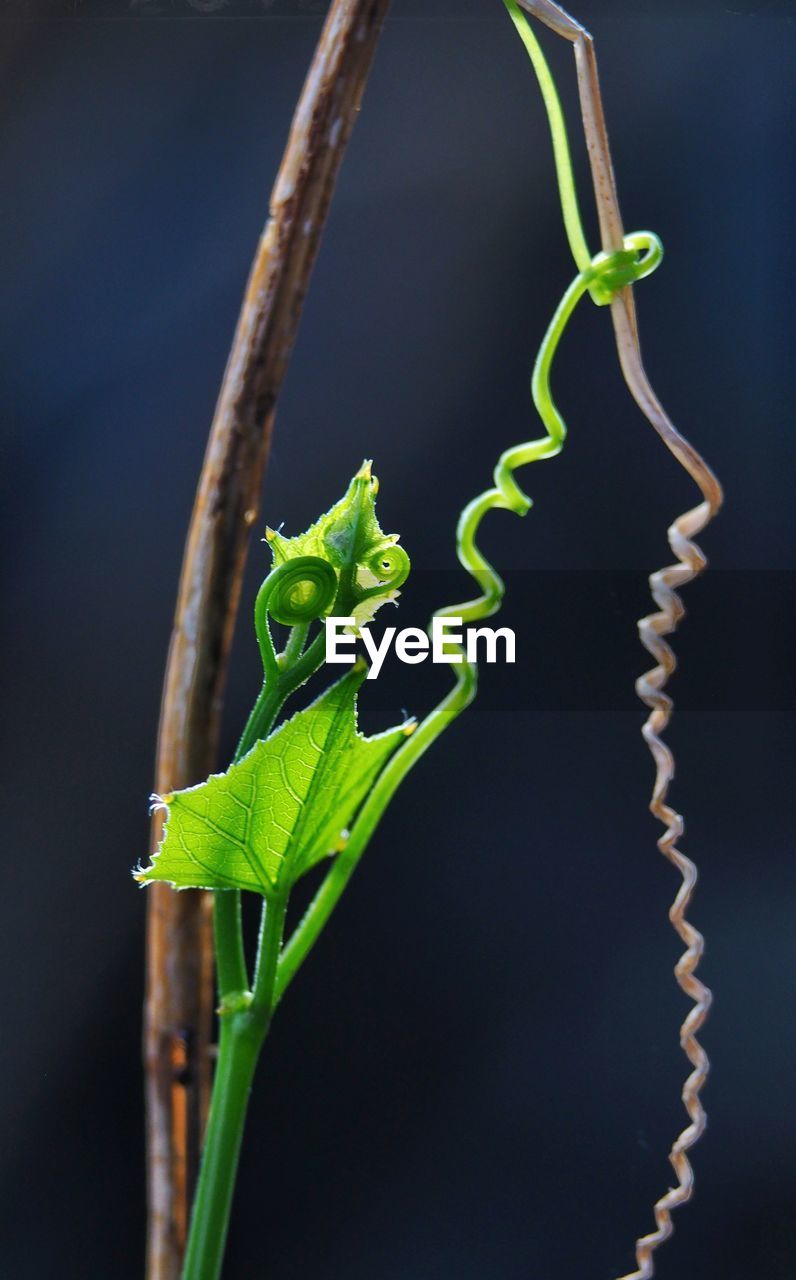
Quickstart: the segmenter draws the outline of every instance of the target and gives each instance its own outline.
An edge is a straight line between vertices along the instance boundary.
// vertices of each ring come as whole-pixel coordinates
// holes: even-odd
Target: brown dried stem
[[[209,437],[186,545],[164,685],[158,742],[155,790],[160,794],[201,781],[214,767],[225,676],[251,526],[257,517],[277,398],[292,350],[307,286],[339,169],[367,79],[389,0],[333,0],[296,109],[270,205],[269,218],[256,252]],[[147,982],[145,1036],[149,1232],[147,1250],[147,1280],[178,1280],[185,1243],[189,1211],[210,1084],[210,1041],[213,1005],[211,910],[208,895],[153,885],[148,892]],[[162,816],[156,811],[152,825],[152,848],[160,841]]]
[[[636,1241],[636,1270],[622,1280],[650,1280],[654,1273],[654,1251],[673,1233],[671,1211],[692,1198],[694,1178],[687,1152],[705,1130],[706,1118],[699,1094],[710,1070],[707,1054],[696,1038],[711,1005],[711,991],[694,975],[705,945],[702,936],[685,917],[697,879],[697,866],[676,847],[684,829],[683,818],[665,802],[674,773],[674,758],[661,736],[671,717],[672,701],[663,689],[677,662],[664,637],[675,630],[685,611],[675,588],[695,578],[706,566],[707,560],[692,538],[715,516],[723,500],[720,483],[700,455],[675,428],[652,389],[642,362],[633,292],[629,285],[614,296],[611,309],[618,355],[627,386],[644,415],[700,489],[703,502],[674,521],[667,536],[678,562],[651,575],[650,586],[659,611],[638,622],[641,642],[656,659],[656,666],[636,681],[637,694],[651,709],[642,731],[655,761],[656,773],[650,809],[666,828],[657,846],[680,872],[682,883],[668,916],[686,947],[674,970],[678,983],[693,1003],[680,1031],[681,1045],[693,1068],[682,1089],[682,1100],[691,1121],[674,1142],[669,1158],[679,1182],[654,1204],[656,1230]],[[609,253],[622,249],[624,233],[600,91],[596,58],[591,34],[552,0],[518,0],[521,6],[574,45],[583,128],[589,156],[603,250]]]

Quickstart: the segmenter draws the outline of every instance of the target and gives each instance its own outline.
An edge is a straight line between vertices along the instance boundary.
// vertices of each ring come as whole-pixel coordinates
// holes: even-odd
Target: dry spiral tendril
[[[663,689],[677,662],[664,637],[675,630],[685,611],[676,590],[702,572],[708,562],[693,539],[716,514],[724,500],[720,484],[698,452],[677,432],[651,387],[641,359],[634,305],[629,279],[621,280],[623,266],[614,281],[608,267],[590,290],[595,303],[610,302],[621,368],[630,392],[652,426],[701,490],[703,502],[674,521],[667,535],[678,562],[651,575],[650,587],[659,611],[639,621],[640,639],[658,663],[635,683],[638,694],[651,710],[642,732],[655,761],[656,773],[650,809],[666,828],[657,846],[681,873],[682,883],[668,916],[687,948],[674,967],[678,984],[694,1003],[679,1032],[682,1047],[693,1067],[682,1089],[682,1099],[691,1122],[673,1143],[669,1158],[679,1181],[654,1206],[656,1230],[636,1241],[636,1270],[621,1280],[649,1280],[654,1275],[654,1252],[673,1232],[671,1211],[691,1199],[695,1179],[687,1153],[705,1130],[706,1116],[699,1095],[709,1071],[708,1056],[696,1037],[709,1012],[712,995],[695,973],[704,949],[703,937],[685,916],[698,878],[695,864],[676,847],[684,828],[682,817],[665,802],[674,773],[673,755],[661,736],[671,717],[672,701]],[[522,6],[574,45],[582,112],[604,245],[621,241],[626,251],[633,237],[623,238],[592,39],[584,28],[553,0],[521,0]],[[538,41],[516,0],[503,1],[534,65],[547,112],[552,140],[563,216],[572,254],[583,272],[589,255],[579,215],[565,123],[555,85]]]
[[[680,1030],[681,1045],[693,1067],[683,1087],[682,1098],[691,1122],[675,1140],[669,1158],[679,1181],[654,1206],[656,1230],[636,1241],[637,1269],[622,1280],[650,1280],[654,1272],[653,1252],[672,1235],[673,1227],[671,1211],[690,1200],[695,1180],[687,1152],[697,1142],[706,1128],[706,1114],[699,1095],[709,1073],[709,1059],[697,1036],[713,1003],[710,989],[694,974],[704,951],[704,938],[685,916],[697,881],[697,866],[676,847],[684,829],[683,817],[666,803],[667,792],[674,775],[673,753],[660,737],[671,719],[673,703],[663,688],[676,666],[676,657],[664,637],[675,630],[685,611],[675,588],[693,580],[706,567],[707,559],[692,539],[714,515],[712,503],[707,500],[677,519],[668,531],[669,542],[679,562],[651,574],[650,588],[660,611],[643,618],[638,624],[641,641],[658,663],[635,682],[638,695],[652,710],[642,730],[657,767],[650,810],[667,827],[657,846],[681,873],[682,883],[668,916],[687,948],[674,967],[679,986],[694,1002]]]

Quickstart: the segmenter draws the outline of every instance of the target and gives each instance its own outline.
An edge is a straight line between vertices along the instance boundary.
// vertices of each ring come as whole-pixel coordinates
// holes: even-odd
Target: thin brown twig
[[[250,530],[257,516],[276,403],[296,335],[304,297],[335,184],[390,0],[333,0],[302,91],[270,202],[269,218],[256,252],[209,437],[187,539],[164,686],[158,741],[155,790],[161,794],[202,780],[214,766],[226,669]],[[213,1002],[212,943],[209,896],[194,892],[175,893],[165,885],[153,885],[148,894],[147,981],[144,1048],[146,1073],[148,1209],[147,1280],[178,1280],[210,1083],[210,1042]],[[162,837],[162,814],[153,814],[152,849]]]
[[[674,758],[661,736],[670,721],[673,703],[663,689],[677,662],[664,637],[675,630],[685,611],[676,588],[694,579],[706,566],[707,560],[693,539],[718,512],[724,498],[719,481],[699,454],[675,428],[651,386],[642,361],[632,286],[622,289],[612,301],[611,311],[619,360],[627,386],[644,415],[700,489],[704,501],[676,519],[668,531],[669,541],[678,562],[651,575],[650,586],[659,611],[638,622],[642,643],[656,659],[656,666],[637,680],[636,690],[651,711],[642,731],[655,761],[656,773],[650,809],[666,828],[657,846],[679,871],[683,881],[668,916],[686,947],[674,970],[678,983],[693,1003],[680,1031],[681,1045],[693,1068],[682,1089],[682,1099],[691,1122],[674,1141],[669,1158],[679,1182],[653,1206],[657,1230],[636,1240],[636,1270],[622,1280],[649,1280],[654,1275],[654,1250],[673,1234],[671,1211],[692,1198],[694,1177],[687,1153],[704,1131],[707,1118],[699,1095],[709,1071],[709,1060],[697,1037],[710,1009],[712,992],[694,975],[705,946],[702,936],[685,916],[697,881],[697,866],[676,847],[684,829],[683,818],[665,802],[674,773]],[[612,253],[624,248],[624,233],[603,108],[592,35],[552,0],[518,0],[521,6],[574,45],[581,112],[604,253]]]

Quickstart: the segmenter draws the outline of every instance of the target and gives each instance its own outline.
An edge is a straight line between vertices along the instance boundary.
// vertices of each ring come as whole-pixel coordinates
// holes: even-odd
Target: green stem
[[[298,626],[293,629],[282,658],[299,654],[291,666],[280,668],[276,678],[266,679],[246,726],[233,758],[233,763],[238,762],[258,740],[268,736],[285,701],[323,663],[325,639],[322,632],[305,653],[301,654],[301,647],[306,637],[306,627]],[[219,993],[221,1000],[248,991],[249,983],[244,947],[241,911],[241,893],[237,890],[216,890],[214,897],[214,935]]]
[[[255,992],[247,1007],[222,1013],[220,1024],[219,1052],[200,1172],[182,1276],[182,1280],[219,1280],[222,1264],[250,1089],[262,1045],[269,1029],[275,1003],[276,966],[284,928],[286,900],[279,898],[270,900],[265,909],[259,943]]]
[[[235,753],[234,762],[240,760],[258,740],[268,736],[285,701],[303,683],[323,664],[325,653],[325,634],[323,629],[312,643],[290,667],[278,668],[278,673],[274,679],[266,679],[252,710]]]
[[[241,894],[236,890],[217,890],[214,896],[214,935],[220,1008],[219,1050],[206,1135],[183,1272],[183,1280],[217,1280],[221,1268],[251,1082],[273,1010],[276,970],[284,924],[285,902],[264,903],[253,995],[249,990],[249,979],[244,947]],[[292,628],[284,653],[277,659],[268,635],[266,644],[267,618],[260,618],[257,630],[266,673],[264,683],[234,755],[234,763],[240,760],[258,740],[268,736],[286,699],[324,662],[324,634],[302,653],[309,625],[301,623]],[[262,592],[257,604],[266,604],[268,594]]]
[[[303,623],[292,626],[284,650],[277,660],[280,670],[290,669],[301,656],[309,629],[309,623]]]
[[[288,986],[318,939],[350,879],[385,809],[402,781],[420,757],[456,717],[468,706],[475,696],[477,680],[477,668],[463,661],[455,669],[457,680],[456,686],[421,723],[406,743],[390,760],[369,795],[353,826],[346,846],[338,856],[305,914],[283,950],[278,962],[273,1003],[278,1004]]]
[[[247,1014],[236,1014],[222,1020],[217,1064],[199,1181],[193,1207],[191,1225],[183,1270],[183,1280],[216,1280],[220,1276],[234,1186],[249,1095],[261,1043],[251,1031]]]
[[[278,961],[282,942],[287,901],[287,894],[283,897],[274,897],[263,901],[255,978],[252,1005],[252,1012],[269,1020],[276,1004],[275,984]]]
[[[239,889],[216,890],[214,895],[213,906],[214,940],[218,989],[221,1001],[235,994],[241,994],[247,991],[249,983],[243,939],[241,896]]]
[[[592,256],[587,245],[580,216],[566,127],[558,93],[545,56],[528,20],[514,0],[504,0],[505,6],[532,61],[542,95],[548,119],[553,148],[557,181],[564,224],[571,252],[579,271],[583,272],[589,268]]]

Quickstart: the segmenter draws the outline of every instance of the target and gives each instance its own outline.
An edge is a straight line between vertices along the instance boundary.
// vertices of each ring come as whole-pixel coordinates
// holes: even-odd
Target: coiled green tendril
[[[463,511],[457,527],[457,553],[460,562],[478,584],[482,594],[474,599],[438,610],[437,617],[461,617],[466,624],[492,615],[499,609],[505,589],[501,578],[476,545],[476,533],[487,511],[498,508],[525,515],[533,501],[522,491],[513,474],[517,468],[542,459],[553,457],[561,451],[568,429],[552,397],[550,386],[551,367],[558,345],[579,300],[587,291],[596,305],[608,305],[618,291],[654,272],[664,254],[660,240],[652,232],[638,232],[625,236],[623,249],[611,254],[589,252],[580,217],[565,122],[555,84],[538,40],[515,0],[503,0],[531,58],[542,93],[550,129],[565,231],[579,272],[566,291],[543,338],[532,372],[531,389],[533,403],[546,430],[546,435],[507,450],[500,456],[494,472],[494,486],[474,499]]]
[[[279,566],[269,573],[259,590],[255,604],[255,628],[261,649],[268,629],[267,619],[269,614],[278,622],[288,626],[300,625],[319,618],[332,607],[338,590],[337,575],[328,560],[313,556],[300,556]]]
[[[437,617],[462,617],[465,624],[490,616],[499,610],[505,588],[502,579],[477,546],[476,535],[481,522],[488,511],[497,508],[523,515],[532,507],[532,501],[519,486],[513,474],[516,469],[542,459],[553,457],[561,451],[567,432],[566,424],[553,399],[550,384],[551,366],[561,338],[579,300],[588,291],[599,306],[609,303],[618,290],[650,274],[662,259],[661,241],[651,232],[637,232],[625,237],[625,249],[613,254],[599,253],[592,258],[587,269],[579,272],[566,291],[545,334],[534,365],[531,381],[532,400],[547,432],[542,437],[513,447],[502,454],[494,470],[494,486],[471,501],[461,514],[457,530],[457,552],[460,562],[478,584],[482,594],[477,598],[437,610]]]
[[[375,585],[368,585],[358,582],[354,582],[354,594],[360,602],[399,588],[406,580],[410,571],[410,559],[404,548],[387,539],[384,544],[372,552],[360,568],[366,570],[375,580]]]
[[[266,680],[276,678],[280,670],[291,664],[302,650],[310,623],[322,619],[333,611],[342,588],[335,569],[329,561],[317,556],[298,556],[274,568],[261,585],[255,602],[254,623]],[[351,569],[351,592],[357,604],[400,588],[410,572],[410,560],[405,550],[387,537],[366,559]],[[270,629],[269,618],[293,629],[283,655],[277,655]]]

